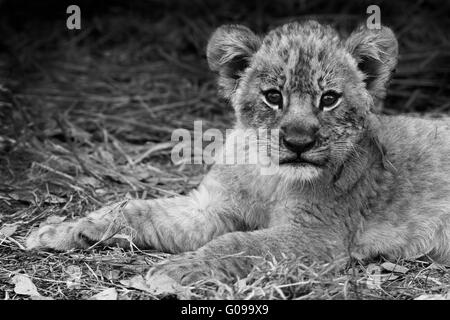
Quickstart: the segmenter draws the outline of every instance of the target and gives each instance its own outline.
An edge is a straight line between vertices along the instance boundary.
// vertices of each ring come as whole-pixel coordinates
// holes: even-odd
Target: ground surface
[[[82,216],[105,203],[126,198],[153,198],[185,193],[196,186],[207,169],[200,166],[174,166],[170,160],[170,135],[175,128],[192,128],[194,119],[202,119],[205,128],[230,128],[233,122],[232,109],[217,97],[214,80],[206,65],[204,49],[209,33],[222,23],[243,22],[261,32],[272,26],[293,19],[314,18],[337,26],[344,34],[365,18],[366,5],[361,2],[334,1],[256,2],[228,1],[224,3],[208,1],[181,2],[137,1],[132,5],[121,5],[116,1],[94,7],[82,4],[82,31],[68,31],[65,27],[65,7],[61,10],[32,8],[26,1],[6,1],[1,8],[0,80],[4,87],[0,92],[0,226],[9,237],[0,236],[0,299],[28,299],[31,294],[17,294],[17,274],[27,274],[41,296],[56,299],[88,298],[100,293],[121,299],[148,299],[168,297],[137,289],[126,280],[141,274],[153,263],[166,257],[161,253],[117,250],[61,253],[24,251],[22,245],[29,231],[47,219],[70,219]],[[204,299],[230,298],[327,299],[411,299],[424,294],[445,294],[450,288],[449,270],[424,258],[412,261],[397,261],[407,269],[392,273],[382,258],[367,264],[354,263],[343,269],[328,265],[283,261],[269,261],[255,269],[249,277],[236,283],[220,283],[213,280],[197,284],[178,297]],[[441,2],[401,1],[381,6],[382,22],[391,26],[399,37],[401,57],[384,112],[389,114],[412,113],[431,117],[450,113],[449,59],[450,53],[448,10]]]

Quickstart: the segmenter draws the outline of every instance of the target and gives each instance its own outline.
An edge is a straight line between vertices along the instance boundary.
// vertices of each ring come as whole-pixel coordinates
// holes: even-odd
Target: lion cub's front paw
[[[110,229],[108,221],[92,221],[88,218],[83,218],[76,221],[70,222],[65,222],[41,226],[30,234],[26,241],[26,245],[27,249],[45,249],[45,248],[63,251],[71,249],[86,249],[100,243],[107,245],[115,242],[119,242],[124,239],[118,239],[113,241],[108,237]]]
[[[162,275],[170,277],[182,285],[188,285],[197,281],[217,276],[210,265],[204,259],[196,257],[195,252],[191,253],[188,253],[173,257],[162,263],[154,265],[148,272],[146,276],[146,281],[149,286],[154,279]]]
[[[58,250],[66,250],[78,247],[72,236],[75,223],[67,222],[52,225],[45,225],[31,232],[31,233],[26,240],[26,247],[28,250],[35,249],[46,248]]]
[[[64,222],[44,225],[33,231],[26,240],[26,245],[27,249],[48,248],[62,251],[72,249],[86,249],[98,244],[107,245],[118,245],[122,247],[130,246],[134,230],[124,222],[123,204],[127,202],[121,202],[121,203],[104,207],[96,211],[92,212],[86,217],[70,222]],[[126,232],[121,235],[121,231]]]

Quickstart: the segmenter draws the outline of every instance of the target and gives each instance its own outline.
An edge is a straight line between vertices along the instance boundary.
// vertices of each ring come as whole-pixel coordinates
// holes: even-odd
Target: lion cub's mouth
[[[314,159],[305,155],[301,154],[297,154],[281,159],[280,158],[279,164],[282,165],[288,165],[297,167],[312,166],[320,167],[324,165],[324,162],[317,159]]]

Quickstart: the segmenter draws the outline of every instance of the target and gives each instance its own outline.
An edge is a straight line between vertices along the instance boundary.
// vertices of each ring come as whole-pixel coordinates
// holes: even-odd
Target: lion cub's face
[[[385,86],[396,64],[397,43],[390,29],[383,27],[380,31],[360,29],[343,41],[332,28],[323,26],[316,22],[307,22],[302,24],[296,23],[287,24],[271,31],[262,39],[243,26],[223,26],[214,33],[208,45],[208,59],[211,69],[219,73],[219,86],[223,95],[233,103],[240,128],[254,128],[279,129],[279,140],[271,143],[279,143],[279,160],[281,172],[297,178],[312,180],[325,170],[337,170],[350,156],[357,156],[359,143],[367,134],[367,116],[385,96]]]

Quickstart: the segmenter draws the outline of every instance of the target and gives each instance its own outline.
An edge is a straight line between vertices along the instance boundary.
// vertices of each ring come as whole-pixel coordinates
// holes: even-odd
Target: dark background
[[[397,34],[400,44],[400,70],[393,84],[388,107],[395,105],[395,111],[448,111],[449,39],[450,21],[449,17],[450,11],[449,1],[291,1],[287,0],[275,1],[209,1],[205,0],[183,1],[121,1],[117,0],[75,1],[41,1],[3,0],[0,5],[1,47],[7,53],[2,56],[1,64],[5,69],[0,76],[10,78],[12,88],[20,91],[26,83],[28,74],[37,71],[37,64],[42,72],[57,59],[70,55],[68,44],[77,47],[82,47],[94,57],[100,56],[109,49],[127,45],[130,52],[124,53],[123,63],[142,63],[167,58],[163,53],[169,53],[182,62],[189,61],[190,71],[204,74],[208,72],[205,62],[205,46],[210,33],[222,23],[243,23],[261,34],[271,27],[296,19],[315,19],[336,26],[344,35],[367,18],[366,9],[369,4],[380,5],[382,23],[391,27]],[[82,31],[72,31],[65,29],[66,9],[71,4],[80,5],[82,14]]]

